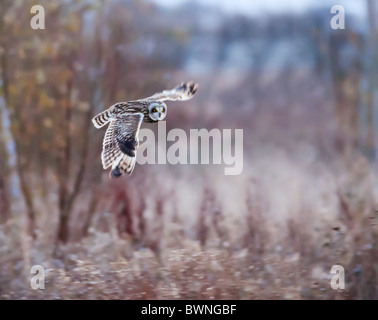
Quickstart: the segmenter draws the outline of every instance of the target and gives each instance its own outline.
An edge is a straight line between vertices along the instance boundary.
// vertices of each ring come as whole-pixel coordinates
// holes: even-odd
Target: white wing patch
[[[141,100],[149,100],[162,101],[169,100],[174,101],[179,100],[183,101],[191,99],[197,91],[199,85],[192,82],[182,82],[181,84],[170,90],[165,90],[159,93],[154,93],[156,94]]]

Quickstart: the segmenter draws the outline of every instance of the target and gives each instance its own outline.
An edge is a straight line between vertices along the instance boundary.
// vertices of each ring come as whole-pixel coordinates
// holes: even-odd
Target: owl
[[[121,177],[124,173],[131,174],[135,168],[137,147],[139,146],[138,137],[139,130],[142,122],[152,123],[163,120],[166,116],[167,112],[167,107],[164,101],[169,100],[173,101],[178,100],[183,101],[191,99],[197,91],[198,85],[191,82],[182,83],[171,90],[165,90],[144,99],[116,103],[93,118],[92,121],[96,128],[101,128],[109,123],[104,137],[101,158],[104,171],[111,166],[110,177]]]

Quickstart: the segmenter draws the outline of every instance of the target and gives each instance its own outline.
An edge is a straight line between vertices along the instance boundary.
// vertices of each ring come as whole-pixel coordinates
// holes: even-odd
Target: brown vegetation
[[[21,2],[0,0],[0,158],[0,299],[378,299],[378,180],[373,115],[375,81],[366,69],[366,57],[362,54],[376,45],[376,35],[364,42],[366,35],[347,30],[338,35],[328,34],[329,22],[325,20],[324,27],[314,24],[315,19],[286,17],[264,25],[243,16],[218,18],[222,21],[215,31],[201,29],[195,8],[174,11],[177,16],[146,2],[78,1],[71,2],[40,1],[46,11],[46,31],[30,29],[30,7]],[[140,98],[183,81],[193,80],[201,84],[196,98],[182,105],[169,104],[166,128],[244,128],[244,172],[238,176],[224,176],[222,165],[137,165],[132,176],[110,181],[99,163],[104,130],[93,129],[90,118],[116,101]],[[249,69],[243,68],[227,55],[235,41],[257,43],[261,36],[275,43],[282,37],[291,37],[293,30],[314,45],[313,53],[320,65],[264,69],[270,45],[246,55],[257,63]],[[31,290],[30,285],[30,267],[37,264],[46,268],[46,290]],[[330,289],[331,268],[336,263],[345,267],[347,289],[338,291]],[[215,69],[207,73],[188,66],[197,53],[212,57]],[[348,64],[339,64],[345,46],[359,52]],[[217,55],[207,54],[202,43],[216,43]],[[276,30],[274,23],[286,25],[288,31]],[[366,78],[371,87],[359,86]],[[361,115],[361,107],[368,116],[366,122]],[[198,34],[205,38],[196,45]]]

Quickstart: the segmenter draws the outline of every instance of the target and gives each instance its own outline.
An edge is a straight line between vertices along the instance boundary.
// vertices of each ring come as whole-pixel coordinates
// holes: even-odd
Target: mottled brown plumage
[[[143,99],[125,102],[120,102],[113,105],[93,118],[92,121],[96,128],[101,128],[109,123],[109,127],[107,128],[103,142],[103,149],[101,157],[104,170],[111,167],[111,177],[118,177],[125,173],[131,174],[135,166],[136,158],[136,151],[139,144],[138,139],[138,134],[142,121],[147,122],[156,122],[164,119],[167,112],[167,107],[163,101],[168,100],[174,101],[179,100],[183,101],[191,99],[197,91],[198,85],[190,82],[185,84],[184,82],[170,90],[165,90]]]

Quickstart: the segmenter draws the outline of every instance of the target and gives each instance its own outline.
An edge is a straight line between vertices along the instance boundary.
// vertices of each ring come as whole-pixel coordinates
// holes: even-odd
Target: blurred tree
[[[1,126],[3,142],[0,148],[1,161],[0,166],[0,199],[2,212],[6,212],[7,202],[16,203],[15,199],[9,200],[10,190],[17,188],[25,201],[29,220],[38,222],[42,215],[58,215],[56,242],[63,242],[87,232],[97,207],[108,201],[103,195],[103,177],[100,159],[103,130],[95,130],[91,123],[91,116],[117,101],[134,99],[155,92],[188,76],[199,76],[211,105],[195,110],[172,108],[170,126],[178,125],[189,128],[192,123],[203,126],[217,126],[227,118],[227,126],[235,126],[243,123],[250,131],[250,122],[259,109],[260,115],[285,127],[274,127],[279,134],[288,129],[287,119],[294,113],[293,104],[304,108],[314,102],[309,99],[302,104],[298,87],[291,88],[291,80],[306,73],[311,63],[328,71],[331,64],[335,100],[338,138],[341,144],[354,146],[358,132],[358,108],[362,35],[352,31],[342,31],[329,35],[328,12],[310,12],[303,16],[279,15],[273,19],[252,19],[246,16],[229,16],[198,4],[171,11],[161,9],[146,1],[135,0],[107,1],[40,0],[46,11],[46,30],[33,30],[30,26],[30,6],[21,1],[0,0],[2,5],[0,39],[1,94],[4,102],[2,110],[3,123],[10,123],[10,133],[6,133],[7,127]],[[14,146],[15,163],[10,162],[4,139],[9,135]],[[321,87],[310,75],[302,86],[312,82]],[[229,112],[230,117],[222,117],[222,107]],[[15,187],[7,186],[17,178],[19,182]],[[280,113],[271,111],[276,105],[282,109]],[[255,121],[267,126],[262,118],[256,117]],[[313,15],[319,18],[314,31]],[[273,137],[271,129],[266,135]],[[329,51],[326,43],[329,36]]]
[[[374,115],[374,108],[378,103],[376,96],[376,91],[378,87],[378,63],[377,59],[378,45],[377,39],[376,20],[376,0],[367,0],[368,13],[369,25],[369,32],[367,49],[368,53],[368,68],[369,90],[367,100],[367,133],[365,145],[372,151],[376,149]]]
[[[2,135],[8,153],[8,163],[10,192],[13,198],[13,203],[18,203],[22,193],[25,200],[29,222],[29,229],[31,233],[34,229],[35,217],[35,212],[31,192],[26,180],[24,166],[25,163],[20,156],[20,143],[21,139],[20,124],[15,103],[12,99],[12,95],[13,87],[11,87],[9,70],[9,48],[13,46],[13,38],[11,33],[9,32],[10,24],[6,24],[6,15],[14,9],[12,1],[2,0],[0,3],[0,38],[1,42],[0,46],[1,50],[0,55],[2,98],[0,105],[2,125]],[[4,185],[5,174],[1,176],[2,184]],[[20,208],[12,210],[16,213]],[[7,191],[2,191],[3,195]]]
[[[330,63],[333,82],[335,105],[335,111],[337,127],[336,148],[347,155],[358,145],[359,129],[359,112],[360,90],[360,82],[362,75],[362,57],[360,53],[362,49],[362,38],[357,32],[346,29],[344,30],[337,30],[332,33],[329,38],[329,47]]]

